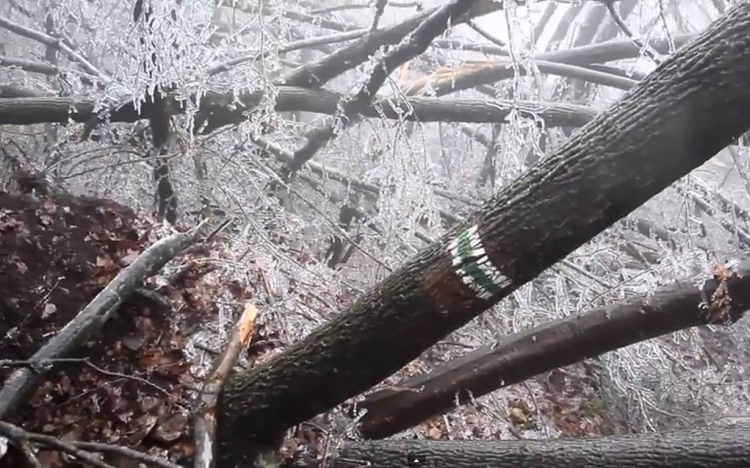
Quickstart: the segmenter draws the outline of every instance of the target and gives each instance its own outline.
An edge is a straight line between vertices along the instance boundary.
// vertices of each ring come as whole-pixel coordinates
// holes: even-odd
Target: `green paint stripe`
[[[459,268],[462,275],[469,278],[471,283],[471,287],[482,293],[493,294],[497,293],[500,289],[498,285],[493,281],[492,274],[496,272],[491,263],[487,263],[484,269],[479,266],[474,260],[479,260],[472,257],[472,250],[470,230],[465,230],[458,234],[455,240],[453,256],[460,258]]]
[[[463,271],[469,275],[474,279],[476,283],[480,285],[484,290],[492,294],[496,294],[499,290],[498,286],[474,263],[469,263],[463,266]]]

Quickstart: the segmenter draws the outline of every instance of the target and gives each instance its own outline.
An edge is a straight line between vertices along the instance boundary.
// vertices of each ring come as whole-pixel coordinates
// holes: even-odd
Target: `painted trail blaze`
[[[487,299],[511,284],[510,280],[499,271],[491,262],[487,255],[475,225],[461,232],[449,243],[448,248],[452,258],[452,262],[456,272],[464,283],[470,287],[480,298]]]

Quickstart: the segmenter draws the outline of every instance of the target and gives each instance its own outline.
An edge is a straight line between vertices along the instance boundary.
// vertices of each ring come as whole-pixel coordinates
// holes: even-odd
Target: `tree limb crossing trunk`
[[[750,127],[750,3],[742,2],[667,60],[612,107],[581,129],[573,138],[487,202],[483,208],[397,270],[328,323],[262,366],[232,376],[225,386],[218,401],[217,428],[219,467],[247,465],[263,446],[272,447],[282,439],[285,429],[327,410],[381,382],[453,330],[459,328],[663,190],[674,181],[701,165]]]
[[[745,468],[750,465],[750,426],[737,426],[724,428],[678,431],[669,433],[621,436],[600,438],[512,441],[446,441],[400,440],[354,443],[346,444],[329,463],[329,468],[414,468],[547,468],[556,467],[595,468]]]
[[[461,405],[502,387],[521,382],[536,375],[667,333],[712,322],[717,318],[721,321],[734,322],[750,307],[750,260],[745,260],[729,278],[709,278],[699,289],[694,281],[683,281],[620,304],[599,308],[551,322],[508,336],[436,368],[432,372],[399,382],[398,389],[387,389],[374,392],[352,406],[351,411],[368,410],[360,420],[362,436],[367,439],[383,438],[417,425],[429,418],[455,407],[457,397]],[[708,304],[717,304],[722,297],[729,298],[722,313],[714,317]]]

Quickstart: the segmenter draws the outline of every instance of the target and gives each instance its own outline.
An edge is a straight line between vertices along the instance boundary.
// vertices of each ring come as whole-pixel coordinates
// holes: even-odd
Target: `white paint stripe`
[[[475,259],[479,259],[483,257],[486,257],[486,252],[483,246],[479,245],[479,246],[472,249],[470,253],[471,256]]]

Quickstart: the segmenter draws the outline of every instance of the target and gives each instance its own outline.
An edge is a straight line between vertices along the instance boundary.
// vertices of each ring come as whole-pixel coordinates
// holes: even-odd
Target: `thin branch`
[[[360,9],[368,9],[372,6],[369,4],[345,4],[326,8],[311,10],[307,13],[311,15],[318,15],[340,11]],[[421,2],[389,2],[385,5],[388,7],[401,8],[410,8],[415,7],[419,10],[422,6]]]
[[[375,196],[380,196],[382,189],[377,185],[365,182],[341,172],[335,169],[326,167],[311,160],[305,167],[321,177],[335,180],[355,189],[369,193]],[[261,148],[267,151],[282,163],[289,164],[292,160],[293,156],[290,152],[271,141],[262,137],[254,137],[253,142]],[[443,189],[435,188],[433,193],[444,197],[466,202],[467,198],[456,194],[451,194]],[[456,216],[443,210],[439,210],[440,216],[450,224],[455,224],[460,220]],[[383,264],[366,251],[357,246],[358,249],[385,268],[389,270],[391,269]],[[300,198],[309,205],[311,202],[300,195]],[[278,182],[283,184],[288,188],[288,184],[279,178]],[[341,232],[342,236],[346,236],[347,240],[351,241],[345,232]],[[474,201],[467,203],[472,205],[479,206]],[[338,228],[337,224],[329,221],[336,228]],[[316,210],[318,210],[315,206],[311,206]]]
[[[641,52],[631,39],[625,40],[614,40],[541,53],[535,56],[533,60],[540,60],[581,66],[599,63],[613,62],[638,57]],[[476,44],[454,39],[438,39],[431,44],[432,47],[443,49],[478,52],[489,55],[510,56],[507,48],[484,44]],[[653,39],[648,42],[648,46],[660,53],[666,54],[670,53],[670,42],[666,39]],[[681,47],[696,35],[691,33],[674,37],[674,44],[677,48]]]
[[[635,35],[629,28],[626,23],[617,10],[616,7],[615,1],[609,0],[604,2],[605,5],[610,15],[614,21],[627,37],[629,37],[637,47],[645,53],[652,61],[658,65],[663,61],[661,57],[658,56],[657,52],[648,45],[638,38]]]
[[[709,203],[693,192],[685,192],[676,186],[674,188],[677,192],[687,196],[694,202],[697,207],[707,215],[717,220],[724,229],[730,234],[736,237],[737,241],[746,247],[750,247],[750,234],[735,224],[723,218],[718,217],[710,203]]]
[[[60,70],[59,68],[43,62],[39,62],[23,59],[4,56],[0,56],[0,66],[12,68],[18,68],[26,71],[48,75],[55,75],[59,74]]]
[[[94,457],[86,452],[93,452],[118,454],[143,463],[161,468],[181,468],[180,466],[162,458],[125,447],[102,443],[79,441],[63,441],[54,437],[30,432],[9,423],[0,421],[0,433],[13,440],[23,440],[29,442],[33,442],[60,450],[98,467],[112,468],[111,466]]]
[[[21,366],[29,367],[40,366],[44,367],[64,363],[76,363],[83,364],[97,372],[107,376],[134,381],[138,382],[155,390],[160,393],[164,394],[168,399],[172,396],[163,388],[143,378],[137,376],[106,370],[94,364],[85,358],[55,358],[36,360],[32,359],[25,360],[16,360],[0,359],[0,367]]]
[[[375,14],[370,29],[371,32],[377,30],[379,22],[381,18],[384,13],[388,0],[376,0],[375,10]]]
[[[397,43],[426,19],[431,13],[436,12],[436,7],[412,17],[399,24],[373,32],[347,47],[339,50],[319,60],[303,66],[286,75],[283,81],[286,85],[308,87],[320,87],[337,76],[363,63],[378,51],[382,46]]]
[[[501,48],[507,48],[506,44],[488,32],[483,28],[477,24],[475,20],[468,21],[469,26],[478,33],[490,42]]]
[[[40,97],[44,97],[45,93],[40,92],[40,91],[28,88],[23,88],[18,86],[10,85],[6,85],[0,84],[0,98],[4,99],[13,98]]]
[[[73,74],[80,77],[82,83],[89,85],[94,85],[95,77],[75,70],[54,66],[47,63],[5,56],[0,56],[0,67],[17,68],[28,72],[41,74],[49,76],[55,76],[69,74]],[[101,88],[104,84],[96,83]]]
[[[0,434],[2,434],[12,441],[17,441],[22,444],[27,443],[32,440],[36,442],[45,444],[47,446],[52,447],[68,454],[97,468],[114,468],[113,466],[102,461],[100,459],[85,451],[76,447],[72,444],[64,442],[59,439],[53,437],[30,433],[19,427],[6,422],[0,421]]]
[[[287,185],[287,189],[320,215],[337,231],[339,235],[349,242],[350,246],[359,251],[389,273],[393,272],[393,269],[382,261],[359,245],[359,243],[350,237],[346,231],[336,223],[329,220],[321,210],[311,201],[309,199]]]
[[[341,42],[359,38],[365,35],[368,32],[365,28],[360,30],[348,31],[325,36],[314,37],[290,43],[283,47],[279,48],[278,54],[286,53],[300,49]],[[271,51],[262,52],[258,51],[251,54],[244,55],[221,63],[210,67],[206,72],[208,76],[212,76],[222,72],[227,71],[234,66],[249,61],[259,60],[262,57],[271,56]]]
[[[297,11],[291,11],[287,10],[282,13],[287,18],[312,24],[319,27],[344,32],[362,28],[358,25],[331,20],[326,18],[322,18],[318,15],[311,14]]]
[[[74,441],[69,443],[81,449],[95,452],[121,455],[140,462],[162,468],[183,468],[183,467],[160,457],[155,456],[125,447],[102,443],[78,441]],[[39,436],[42,443],[41,437],[46,437],[33,434],[31,440],[35,440]]]

